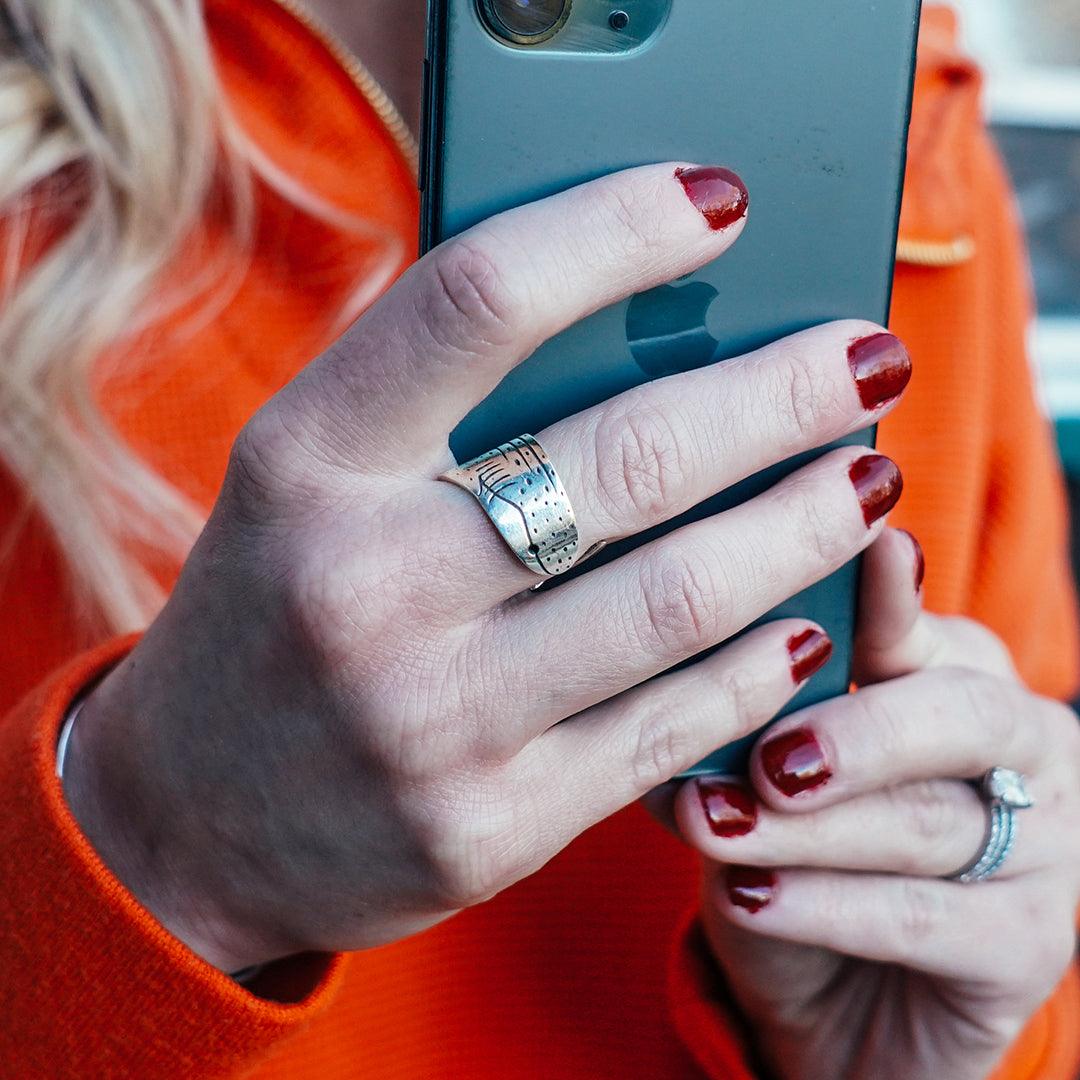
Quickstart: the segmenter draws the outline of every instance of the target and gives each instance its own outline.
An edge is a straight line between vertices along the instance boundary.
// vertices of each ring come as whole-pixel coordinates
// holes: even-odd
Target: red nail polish
[[[926,564],[923,550],[918,540],[913,534],[906,530],[898,530],[909,539],[914,549],[915,560],[914,573],[915,588],[916,594],[920,593],[925,579]]]
[[[750,867],[731,867],[727,870],[726,883],[728,893],[731,903],[752,913],[758,912],[767,906],[773,900],[777,884],[777,876],[772,870]]]
[[[753,795],[745,785],[736,782],[710,778],[699,778],[696,782],[699,797],[711,831],[718,837],[728,838],[746,835],[755,827],[757,819],[757,805]]]
[[[869,527],[891,510],[899,500],[903,489],[903,478],[896,464],[882,455],[868,454],[856,460],[849,469],[849,475],[862,507],[865,523]]]
[[[730,169],[716,166],[703,166],[676,170],[675,177],[680,181],[690,200],[703,215],[712,230],[718,231],[735,223],[746,215],[749,203],[748,190],[739,176]]]
[[[831,657],[833,650],[833,643],[827,635],[813,628],[809,628],[804,631],[789,638],[787,645],[791,660],[791,670],[794,681],[798,686],[822,669]]]
[[[791,797],[824,785],[831,779],[832,775],[819,742],[811,731],[805,728],[791,731],[766,742],[761,749],[761,758],[763,769],[774,786],[786,796]]]
[[[903,392],[911,378],[912,368],[910,357],[905,347],[894,335],[887,333],[879,333],[860,338],[850,344],[847,352],[849,364],[863,406],[867,409],[878,408],[894,400]]]

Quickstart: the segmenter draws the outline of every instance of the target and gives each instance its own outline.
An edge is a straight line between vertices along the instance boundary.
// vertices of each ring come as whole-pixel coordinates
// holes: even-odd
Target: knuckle
[[[461,911],[478,905],[490,898],[489,890],[484,887],[480,877],[475,874],[469,860],[459,856],[451,859],[440,856],[428,856],[428,871],[431,882],[431,890],[438,908],[447,911]]]
[[[1042,699],[1045,720],[1050,736],[1049,741],[1056,756],[1060,754],[1069,762],[1080,767],[1080,720],[1073,708],[1057,701],[1049,699]]]
[[[688,471],[682,448],[683,440],[676,431],[670,416],[664,409],[648,405],[639,405],[631,410],[605,410],[596,426],[594,436],[597,490],[605,512],[615,521],[625,521],[629,507],[641,518],[652,520],[667,516],[685,483]]]
[[[998,635],[985,625],[967,616],[958,615],[945,618],[946,622],[951,625],[957,635],[966,642],[970,642],[972,653],[980,658],[979,669],[998,675],[1012,675],[1015,671],[1010,650]]]
[[[685,726],[678,722],[678,717],[670,710],[652,710],[643,717],[636,727],[630,759],[631,776],[637,787],[643,790],[667,781],[681,770],[693,757],[694,749],[690,735]]]
[[[1070,919],[1059,920],[1055,922],[1056,931],[1050,934],[1040,957],[1038,966],[1040,971],[1051,987],[1057,985],[1063,973],[1068,970],[1075,961],[1077,950],[1077,942],[1075,926]]]
[[[517,303],[496,255],[477,238],[453,241],[432,256],[432,272],[426,279],[428,285],[421,303],[431,331],[453,345],[471,350],[477,345],[498,347],[511,344],[517,336]]]
[[[239,496],[244,504],[266,516],[266,511],[302,513],[320,505],[328,480],[330,462],[321,456],[305,422],[287,400],[284,391],[261,408],[241,429],[231,447],[228,459],[224,489],[229,495]]]
[[[227,481],[226,486],[232,493],[248,496],[257,506],[277,491],[280,485],[280,469],[277,445],[279,441],[271,413],[265,408],[257,413],[239,432],[230,450],[226,475]]]
[[[656,200],[654,193],[643,191],[640,182],[629,182],[626,177],[616,176],[599,183],[597,193],[601,201],[601,210],[612,226],[613,246],[617,252],[633,255],[663,248],[671,243],[664,230],[662,216],[655,213]]]
[[[296,650],[330,687],[335,685],[340,677],[336,674],[349,659],[348,652],[355,642],[336,632],[339,619],[338,599],[324,560],[313,553],[299,553],[290,558],[287,572],[281,574],[276,589],[276,605],[281,631]]]
[[[721,627],[731,606],[731,599],[725,597],[713,571],[704,558],[689,551],[666,550],[643,562],[640,585],[642,622],[639,638],[664,660],[674,661],[694,654],[720,638]]]
[[[937,845],[955,834],[960,824],[960,807],[949,785],[932,782],[926,782],[901,789],[894,789],[891,796],[902,820],[906,819],[904,828],[907,835],[915,843],[916,851],[912,853],[911,865],[904,868],[909,872],[916,869],[922,860],[919,856],[924,852],[927,845]]]
[[[946,930],[950,921],[950,904],[947,890],[938,883],[909,879],[902,883],[900,891],[900,909],[895,923],[902,947],[916,949],[937,938]]]
[[[962,705],[972,717],[978,718],[980,731],[979,742],[984,746],[1000,747],[1004,753],[1012,747],[1017,730],[1014,716],[1022,714],[1024,710],[1014,710],[1010,682],[969,668],[941,669],[941,677],[959,688],[962,698]]]
[[[512,810],[496,789],[485,784],[459,782],[453,791],[430,792],[422,824],[418,829],[418,838],[432,893],[442,910],[453,911],[467,909],[487,901],[509,884],[508,868],[516,858]]]
[[[1055,917],[1033,944],[1029,973],[1031,978],[1050,988],[1058,983],[1062,974],[1068,969],[1076,954],[1076,938],[1075,931],[1068,921]]]
[[[1011,969],[1013,977],[1021,986],[1029,989],[1033,996],[1042,997],[1059,982],[1062,974],[1072,963],[1076,954],[1076,937],[1075,926],[1070,913],[1058,898],[1045,895],[1045,890],[1028,889],[1022,898],[1009,909],[1008,917],[1014,926],[1025,930],[1025,945],[1016,958]]]
[[[777,495],[792,547],[805,555],[807,561],[816,566],[831,567],[847,561],[856,553],[859,544],[842,528],[840,516],[829,512],[828,507],[816,496],[808,481],[796,481],[778,490]]]
[[[903,760],[910,756],[908,748],[909,736],[906,715],[895,707],[891,698],[887,695],[865,692],[851,697],[847,707],[851,710],[850,721],[846,726],[845,739],[838,743],[842,754],[847,748],[847,739],[858,740],[858,745],[853,749],[852,754],[871,756],[874,761]],[[865,733],[872,733],[872,740],[865,737]]]
[[[758,674],[749,668],[737,667],[726,671],[719,677],[716,689],[717,697],[723,704],[724,713],[729,717],[734,734],[738,735],[755,730],[768,718],[762,715],[762,684]]]
[[[776,368],[770,395],[770,406],[781,416],[786,413],[790,419],[792,430],[791,449],[800,448],[811,442],[816,445],[823,436],[828,436],[837,425],[831,419],[839,410],[837,396],[832,385],[823,378],[820,365],[813,365],[803,349],[791,344],[781,347],[781,361]]]

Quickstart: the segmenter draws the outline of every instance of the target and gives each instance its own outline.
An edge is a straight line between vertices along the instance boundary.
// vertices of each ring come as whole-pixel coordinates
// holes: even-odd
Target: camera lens
[[[480,0],[480,9],[485,21],[496,36],[520,44],[535,44],[553,36],[565,22],[569,15],[573,0]]]

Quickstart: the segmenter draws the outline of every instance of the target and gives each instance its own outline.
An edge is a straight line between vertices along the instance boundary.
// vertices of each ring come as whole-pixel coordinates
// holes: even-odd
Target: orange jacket
[[[73,694],[130,647],[124,640],[81,652],[57,559],[42,528],[32,523],[0,581],[3,639],[0,649],[0,730],[0,1074],[6,1077],[331,1079],[669,1077],[749,1077],[739,1044],[710,983],[710,969],[688,926],[699,875],[695,857],[633,807],[587,833],[542,871],[496,899],[414,939],[353,957],[301,956],[271,967],[253,995],[199,960],[162,930],[105,869],[73,823],[53,774],[58,726]],[[971,613],[1001,633],[1033,687],[1063,697],[1075,687],[1078,650],[1061,486],[1045,424],[1035,405],[1023,342],[1028,300],[1020,243],[1005,181],[978,120],[978,74],[953,51],[951,18],[939,9],[928,13],[921,55],[893,323],[917,360],[907,400],[882,431],[882,444],[903,467],[909,488],[895,521],[919,533],[928,555],[927,602],[938,611]],[[213,324],[192,335],[158,341],[152,366],[111,378],[102,394],[125,436],[159,469],[208,507],[222,478],[229,444],[247,416],[329,341],[336,314],[368,255],[360,241],[312,220],[268,190],[261,190],[259,241],[240,294]],[[407,153],[330,48],[275,0],[209,0],[208,16],[224,82],[241,123],[276,162],[330,202],[380,224],[413,249],[418,201]],[[999,1075],[1015,1079],[1074,1080],[1080,1067],[1080,989],[1074,972],[1024,1033]],[[0,475],[0,527],[18,511],[18,493]]]

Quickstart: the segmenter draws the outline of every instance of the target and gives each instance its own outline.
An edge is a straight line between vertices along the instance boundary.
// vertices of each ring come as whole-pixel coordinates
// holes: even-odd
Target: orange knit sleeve
[[[706,1076],[715,1080],[756,1080],[752,1060],[752,1040],[731,997],[719,966],[713,957],[696,909],[686,915],[675,940],[675,946],[669,957],[667,973],[667,997],[672,1021],[681,1041]]]
[[[56,740],[66,709],[81,689],[113,665],[132,647],[131,639],[117,641],[77,658],[20,704],[0,725],[0,1001],[0,1060],[4,1076],[83,1078],[138,1077],[142,1080],[229,1078],[245,1072],[273,1047],[322,1011],[334,995],[341,965],[340,957],[302,956],[271,966],[260,979],[257,997],[194,955],[161,927],[105,868],[69,813],[55,771]]]

